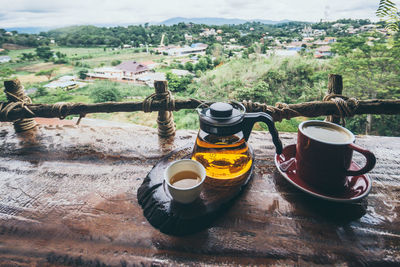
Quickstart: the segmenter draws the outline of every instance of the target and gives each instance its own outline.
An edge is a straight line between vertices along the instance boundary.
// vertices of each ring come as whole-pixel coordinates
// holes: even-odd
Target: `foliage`
[[[80,69],[78,73],[79,79],[83,79],[82,80],[86,79],[88,71],[88,69]]]
[[[400,115],[372,115],[372,119],[373,123],[371,132],[367,133],[372,135],[389,136],[400,136]],[[358,115],[351,118],[346,119],[346,128],[347,128],[356,134],[365,134],[367,126],[367,115]]]
[[[58,51],[54,54],[56,55],[56,59],[54,59],[54,63],[57,64],[63,64],[68,63],[67,55],[62,53],[59,51]]]
[[[274,104],[274,103],[279,101],[280,97],[278,95],[274,95],[271,89],[269,84],[262,80],[258,82],[252,87],[239,87],[235,92],[235,98],[239,100],[250,100],[259,102],[263,103]]]
[[[113,60],[111,63],[112,66],[116,66],[120,64],[121,64],[121,60]]]
[[[32,61],[36,59],[36,55],[32,53],[22,53],[19,59],[22,61]]]
[[[344,88],[346,88],[346,93],[361,98],[400,98],[400,66],[397,61],[400,57],[400,44],[398,40],[392,47],[387,44],[379,40],[369,45],[365,43],[350,52],[344,53],[338,53],[343,55],[336,58],[333,62],[335,72],[342,75],[344,79]],[[355,44],[349,43],[350,48]],[[348,47],[344,47],[343,50],[348,50]]]
[[[325,93],[327,85],[327,79],[329,68],[327,63],[305,58],[286,58],[273,57],[268,59],[256,58],[258,59],[239,59],[229,61],[218,68],[203,75],[200,79],[194,86],[198,88],[198,93],[201,98],[212,99],[226,99],[249,100],[269,103],[270,104],[280,101],[291,103],[321,99]]]
[[[208,66],[208,62],[207,62],[206,58],[202,57],[203,58],[200,58],[198,62],[195,66],[194,69],[197,70],[203,71],[207,70]]]
[[[44,103],[53,104],[59,102],[67,102],[72,101],[73,97],[70,92],[65,91],[60,89],[50,92],[46,90],[40,91],[42,92],[39,91],[40,87],[39,87],[37,92],[33,95],[32,99],[33,103]]]
[[[36,55],[38,58],[42,59],[47,62],[48,61],[53,57],[54,53],[49,46],[41,46],[43,47],[38,47],[35,49]]]
[[[393,1],[389,0],[380,0],[378,8],[375,14],[386,22],[386,27],[389,31],[394,32],[398,32],[399,30],[400,16],[397,8],[395,3]]]
[[[193,71],[194,70],[194,66],[193,63],[190,62],[186,62],[184,66],[185,69],[189,71]]]
[[[349,37],[339,38],[336,43],[334,43],[331,47],[331,52],[335,53],[336,54],[345,56],[346,55],[353,52],[356,49],[366,50],[368,49],[368,45],[366,43],[367,39],[365,37],[359,36],[351,36],[353,37]]]
[[[181,111],[173,112],[174,120],[175,124],[178,129],[191,129],[195,130],[199,129],[199,122],[198,115],[195,110],[179,110]]]
[[[121,94],[119,90],[115,88],[105,87],[98,87],[100,88],[95,88],[92,92],[90,96],[93,100],[95,103],[104,102],[116,102],[121,100]]]
[[[200,56],[197,64],[164,61],[163,71],[169,68],[181,68],[197,74],[195,79],[191,76],[180,77],[167,72],[168,87],[179,96],[187,96],[216,101],[232,99],[265,102],[272,105],[278,102],[295,103],[322,99],[327,89],[328,72],[342,74],[344,81],[344,94],[360,98],[400,98],[399,33],[393,35],[389,42],[383,34],[375,33],[351,35],[346,32],[346,27],[352,26],[355,28],[372,23],[368,20],[341,19],[335,22],[321,22],[312,24],[295,22],[276,25],[267,25],[257,22],[246,23],[239,25],[207,26],[207,28],[221,29],[223,40],[235,38],[235,44],[244,45],[245,49],[225,50],[223,46],[215,41],[215,36],[203,37],[199,35],[206,27],[205,25],[180,23],[172,26],[157,25],[118,27],[77,26],[54,30],[38,35],[15,34],[7,37],[0,28],[0,45],[4,42],[23,45],[29,43],[38,49],[10,50],[10,56],[21,60],[7,64],[8,69],[0,68],[0,79],[7,79],[18,69],[18,75],[31,71],[22,68],[37,63],[37,59],[59,63],[71,62],[81,79],[86,77],[87,68],[104,65],[118,65],[121,61],[132,57],[132,53],[138,53],[146,49],[140,44],[152,46],[159,45],[162,35],[165,34],[164,44],[190,44],[184,38],[184,34],[190,34],[199,42],[208,43],[208,47],[205,56]],[[96,81],[86,86],[66,92],[56,89],[39,89],[34,96],[34,102],[53,103],[60,101],[80,101],[84,102],[123,101],[142,99],[153,92],[154,88],[107,81]],[[297,39],[301,40],[301,30],[308,24],[314,29],[324,29],[328,36],[340,37],[330,50],[337,55],[332,59],[318,60],[310,58],[306,48],[304,44],[303,57],[263,57],[258,54],[263,54],[274,45],[273,40],[287,41]],[[371,133],[383,135],[399,135],[399,116],[382,116],[372,115],[373,128]],[[174,112],[176,125],[185,128],[198,129],[197,114],[191,111]],[[356,133],[365,133],[367,122],[367,116],[357,116],[347,119],[347,127]],[[281,131],[297,131],[298,118],[277,123],[277,128]],[[124,44],[131,44],[138,48],[121,50],[107,47],[120,47]],[[48,47],[45,42],[54,39],[58,46]],[[335,23],[347,24],[341,30],[331,26]],[[141,61],[142,54],[134,54],[136,60]],[[165,58],[160,55],[153,57],[160,59]],[[266,34],[273,39],[265,39]]]
[[[398,39],[395,39],[393,44],[391,45],[381,40],[376,40],[367,44],[366,38],[357,40],[358,48],[354,48],[355,42],[348,39],[342,43],[343,47],[338,46],[337,51],[340,56],[334,59],[333,62],[335,72],[342,75],[346,95],[354,96],[360,99],[396,99],[400,98],[400,66],[397,62],[400,57],[400,44]],[[371,122],[371,132],[368,134],[389,135],[400,135],[398,127],[399,123],[395,123],[394,118],[399,118],[399,116],[380,116],[374,115],[370,116]],[[364,133],[368,127],[366,116],[358,116],[349,120],[349,124],[350,129],[357,133]],[[358,43],[360,40],[364,40],[364,43]]]
[[[0,65],[0,88],[3,88],[3,81],[4,81],[10,78],[15,72],[15,70],[9,67]],[[0,94],[0,101],[6,101],[5,94]]]
[[[181,77],[180,77],[177,75],[170,72],[167,72],[166,74],[166,78],[168,82],[168,88],[173,92],[185,92],[188,87],[188,85],[192,83],[193,77],[192,75],[188,75]]]
[[[42,97],[48,95],[49,93],[45,87],[39,86],[37,90],[34,95],[34,97]]]
[[[11,68],[6,66],[1,66],[0,64],[0,79],[7,78],[11,76],[11,75],[15,73],[15,70]]]
[[[215,43],[213,44],[207,48],[206,52],[207,54],[212,56],[216,58],[219,57],[223,56],[224,51],[223,46],[219,43]]]
[[[298,125],[302,122],[297,118],[293,118],[289,120],[283,120],[280,122],[275,122],[275,126],[278,131],[281,132],[297,132],[298,128]],[[267,126],[263,123],[260,123],[260,125],[262,129],[267,131],[269,130]]]
[[[259,22],[249,22],[238,25],[219,25],[191,24],[179,23],[171,26],[159,25],[150,25],[146,28],[145,25],[130,25],[126,27],[117,26],[115,27],[98,27],[89,25],[65,27],[38,34],[25,34],[16,32],[11,36],[4,35],[5,30],[0,28],[0,45],[4,43],[8,43],[32,47],[45,46],[49,45],[51,40],[55,41],[57,45],[75,47],[85,47],[102,46],[102,50],[107,48],[103,46],[112,47],[120,47],[124,44],[131,44],[135,47],[146,44],[152,46],[159,45],[163,34],[164,34],[164,45],[173,44],[186,44],[185,34],[191,35],[199,41],[210,45],[209,51],[215,42],[215,37],[211,36],[207,37],[198,35],[206,28],[222,29],[223,33],[222,36],[224,41],[228,38],[233,38],[241,45],[250,46],[259,41],[262,36],[267,32],[269,36],[285,40],[302,39],[301,32],[305,25],[309,25],[316,29],[324,29],[328,35],[338,35],[339,36],[348,35],[345,31],[341,31],[330,26],[336,23],[343,23],[357,27],[372,23],[368,20],[358,19],[343,19],[335,21],[327,22],[320,22],[311,24],[306,22],[292,22],[273,25]],[[262,53],[265,53],[265,47],[261,47]],[[214,52],[209,52],[211,56]]]

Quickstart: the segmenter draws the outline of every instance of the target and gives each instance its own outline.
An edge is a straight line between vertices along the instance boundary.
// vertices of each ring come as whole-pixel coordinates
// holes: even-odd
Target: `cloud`
[[[274,0],[261,1],[257,0],[188,0],[184,1],[176,0],[140,0],[106,0],[102,1],[96,0],[61,0],[57,1],[51,0],[13,0],[11,4],[6,0],[0,1],[1,10],[0,17],[0,28],[15,27],[56,27],[81,24],[132,24],[148,22],[158,22],[173,17],[215,17],[249,19],[257,19],[280,20],[285,19],[305,21],[318,21],[327,17],[331,20],[342,18],[367,18],[375,20],[375,11],[379,0],[337,0],[333,2],[326,0],[282,0],[278,1]],[[7,4],[1,4],[2,1],[7,1]]]

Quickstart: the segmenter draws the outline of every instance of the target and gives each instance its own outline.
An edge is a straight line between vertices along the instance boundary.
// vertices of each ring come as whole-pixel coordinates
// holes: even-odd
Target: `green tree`
[[[360,99],[365,99],[400,98],[400,64],[398,64],[400,56],[400,43],[398,39],[391,45],[380,40],[369,45],[363,44],[359,47],[349,52],[342,56],[337,57],[333,62],[335,72],[343,76],[344,89],[346,87],[346,94],[350,96],[354,96]],[[366,133],[384,134],[385,131],[381,128],[378,133],[375,125],[384,121],[385,117],[380,117],[380,122],[373,121],[374,116],[368,115],[365,122],[354,123],[354,130],[359,133],[364,130],[355,127],[363,125]],[[392,134],[400,134],[400,132],[394,131],[395,127],[390,127],[393,129]],[[386,123],[388,129],[390,124]]]
[[[111,63],[112,66],[116,66],[122,63],[120,62],[122,61],[115,59],[117,60],[113,60]]]
[[[40,97],[48,95],[48,92],[46,88],[45,87],[39,86],[36,92],[35,93],[35,97]]]
[[[94,88],[91,93],[90,97],[92,98],[95,103],[106,102],[116,102],[121,100],[121,94],[119,90],[115,88],[107,87],[101,87],[99,88]]]
[[[197,70],[206,71],[208,67],[208,62],[206,58],[202,57],[203,58],[200,58],[198,62],[195,66],[195,70]]]
[[[249,88],[243,87],[238,88],[235,92],[235,98],[239,100],[250,100],[259,102],[264,103],[273,104],[278,101],[278,99],[277,95],[273,93],[270,89],[269,85],[265,82],[264,81],[260,81],[254,86]]]
[[[167,46],[168,44],[169,46],[169,39],[167,35],[164,36],[163,44]]]
[[[246,49],[242,51],[242,58],[244,59],[248,59],[249,58],[249,54],[247,49]]]
[[[169,71],[166,75],[166,78],[168,82],[168,86],[171,91],[176,92],[183,92],[187,90],[189,84],[191,84],[193,79],[192,75],[188,75],[181,77],[178,76],[170,72]]]
[[[219,57],[223,56],[224,51],[223,46],[219,43],[215,43],[213,44],[207,48],[206,53],[214,57]]]
[[[32,61],[34,60],[36,56],[32,53],[22,53],[20,57],[20,60],[23,61]]]
[[[55,64],[63,64],[68,63],[67,55],[63,53],[62,53],[59,51],[56,52],[56,57],[57,57],[54,61]]]
[[[43,47],[37,47],[35,51],[36,52],[36,56],[43,60],[47,62],[48,61],[52,58],[54,53],[50,48],[51,47],[45,46],[41,46]]]
[[[189,71],[193,71],[194,67],[194,65],[190,62],[186,62],[184,66],[185,69]]]
[[[215,67],[222,63],[223,62],[221,58],[216,58],[213,62],[214,67]]]
[[[79,79],[83,80],[86,79],[88,71],[88,69],[80,69],[78,73]]]
[[[360,49],[365,50],[369,49],[367,44],[366,43],[367,39],[365,37],[357,36],[352,36],[354,37],[349,37],[339,38],[337,42],[332,45],[331,51],[339,55],[346,55],[353,52],[356,49]]]

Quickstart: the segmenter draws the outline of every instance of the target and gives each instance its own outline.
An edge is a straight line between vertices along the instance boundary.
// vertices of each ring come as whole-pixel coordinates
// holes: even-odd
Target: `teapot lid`
[[[217,102],[210,105],[206,104],[200,105],[197,109],[200,119],[200,128],[205,132],[221,136],[230,135],[241,131],[241,123],[243,120],[244,114],[246,110],[244,106],[237,102],[226,103],[222,102]]]

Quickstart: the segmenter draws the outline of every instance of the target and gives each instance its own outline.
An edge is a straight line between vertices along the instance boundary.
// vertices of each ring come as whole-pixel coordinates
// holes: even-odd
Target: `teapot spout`
[[[249,138],[254,124],[255,123],[260,121],[265,123],[268,127],[270,133],[272,137],[272,140],[275,146],[277,155],[282,153],[282,143],[279,137],[278,131],[276,130],[274,122],[272,118],[269,114],[262,112],[257,112],[255,113],[246,113],[244,116],[243,122],[243,127],[242,127],[244,135],[245,140],[248,141]]]

